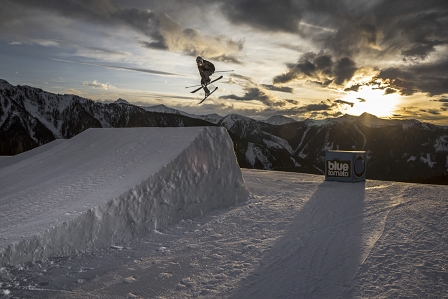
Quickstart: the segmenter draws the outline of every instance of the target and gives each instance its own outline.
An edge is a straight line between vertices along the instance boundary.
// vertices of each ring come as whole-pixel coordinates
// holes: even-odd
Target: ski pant
[[[202,73],[201,85],[203,85],[203,86],[209,83],[210,79],[209,77],[213,74],[213,71],[209,70],[204,70]]]

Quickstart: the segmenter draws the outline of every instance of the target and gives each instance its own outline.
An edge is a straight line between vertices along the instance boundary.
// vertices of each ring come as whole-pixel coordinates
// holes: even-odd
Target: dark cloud
[[[140,42],[144,47],[152,49],[161,50],[167,50],[168,47],[163,39],[155,41],[153,41],[147,42],[149,41],[142,41]]]
[[[338,85],[340,85],[350,80],[353,76],[356,70],[357,69],[354,61],[347,57],[345,57],[338,61],[334,71],[335,75],[335,79],[334,82]]]
[[[322,111],[332,110],[333,107],[335,107],[335,105],[330,103],[326,103],[323,101],[319,102],[321,103],[315,104],[311,104],[303,106],[298,108],[298,111],[303,112]]]
[[[323,39],[317,40],[314,38],[315,41],[320,43],[322,47],[339,57],[347,56],[348,57],[352,57],[363,52],[372,52],[379,47],[378,42],[382,32],[381,28],[378,27],[377,20],[374,14],[367,12],[358,15],[353,12],[347,12],[347,14],[338,20],[335,20],[336,24],[334,25],[336,29],[335,33],[329,35]],[[333,17],[337,17],[335,14]]]
[[[274,84],[285,83],[298,79],[305,79],[309,81],[325,87],[332,83],[339,85],[341,85],[350,80],[353,76],[357,69],[355,62],[346,56],[338,60],[334,64],[332,57],[330,55],[324,54],[306,53],[300,58],[298,63],[294,64],[287,64],[288,71],[281,75],[276,76],[273,80]]]
[[[287,87],[280,87],[272,85],[262,84],[263,87],[269,90],[277,91],[287,93],[293,93],[293,88]]]
[[[209,59],[226,63],[231,63],[238,64],[242,65],[243,63],[241,61],[234,57],[223,54],[223,55],[215,57],[212,57]]]
[[[355,92],[359,91],[359,88],[364,85],[361,84],[357,84],[353,85],[343,90],[346,91],[355,91]]]
[[[423,112],[435,115],[439,115],[441,114],[439,110],[435,109],[420,109],[421,112]]]
[[[420,77],[417,83],[416,84],[418,89],[426,93],[430,96],[440,95],[444,94],[448,94],[448,77],[443,78],[433,77]]]
[[[400,69],[396,68],[389,68],[387,69],[381,70],[379,74],[373,80],[380,79],[386,83],[388,87],[400,91],[400,94],[405,95],[413,95],[416,91],[415,81],[415,77],[412,73],[404,71]]]
[[[273,106],[280,107],[285,106],[285,102],[283,101],[278,101],[274,99],[271,95],[267,94],[262,90],[258,87],[245,87],[244,90],[244,95],[242,96],[238,96],[234,94],[228,95],[220,96],[221,99],[228,99],[240,101],[252,101],[254,100],[259,101],[266,105],[271,107]]]
[[[421,92],[425,93],[429,96],[448,94],[448,68],[448,64],[445,60],[444,62],[420,65],[409,67],[403,70],[398,68],[388,68],[380,71],[380,73],[372,80],[380,79],[387,85],[382,87],[385,91],[386,95],[397,91],[404,95],[411,95],[417,92]]]
[[[385,87],[384,93],[385,95],[392,94],[397,92],[398,91],[392,88],[388,87],[386,89]]]
[[[333,108],[337,108],[337,105],[327,100],[326,102],[322,101],[319,103],[310,104],[302,106],[288,107],[269,107],[261,111],[256,111],[257,116],[263,115],[268,116],[277,115],[281,115],[289,117],[296,117],[304,119],[313,117],[314,118],[337,117],[343,114]]]
[[[445,103],[448,103],[448,98],[443,98],[436,100],[431,100],[433,101]]]
[[[278,0],[274,1],[268,0],[240,0],[236,1],[216,1],[221,3],[223,12],[228,18],[232,22],[236,24],[245,24],[263,30],[276,31],[297,32],[298,28],[298,23],[301,18],[302,10],[299,5],[301,1],[283,0]]]
[[[285,99],[285,101],[291,104],[295,105],[299,105],[300,103],[301,102],[296,100],[290,99]]]
[[[408,49],[402,51],[402,55],[405,57],[410,58],[417,58],[423,60],[427,58],[430,53],[435,51],[435,47],[436,43],[431,43],[433,44],[416,44],[412,46]]]
[[[344,101],[339,99],[334,101],[334,102],[338,104],[347,105],[351,106],[352,108],[354,105],[354,103],[352,102]]]
[[[249,101],[256,100],[261,102],[265,105],[269,107],[284,107],[287,103],[295,105],[299,103],[298,101],[289,99],[285,100],[279,100],[274,96],[264,91],[264,89],[269,90],[279,91],[288,93],[292,93],[292,88],[286,87],[279,87],[271,85],[260,84],[256,84],[251,78],[243,75],[232,73],[230,77],[233,83],[236,83],[242,87],[244,91],[244,96],[238,96],[234,94],[221,96],[220,98],[225,99],[230,99],[240,101]]]
[[[404,57],[411,58],[426,59],[430,53],[432,53],[437,45],[446,44],[448,31],[448,22],[447,18],[448,6],[447,2],[442,0],[412,1],[398,0],[400,1],[383,1],[373,7],[373,12],[376,16],[383,32],[383,43],[388,45],[390,51],[396,49],[401,52]]]
[[[439,77],[443,77],[447,78],[448,76],[448,59],[446,56],[445,59],[429,63],[419,63],[411,66],[407,68],[409,72],[413,73],[417,76],[425,76],[429,77],[432,76]]]

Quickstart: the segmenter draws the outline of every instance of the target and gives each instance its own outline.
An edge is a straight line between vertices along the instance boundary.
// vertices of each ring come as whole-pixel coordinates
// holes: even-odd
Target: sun
[[[400,101],[400,95],[396,93],[386,95],[383,89],[373,88],[370,86],[361,86],[358,91],[351,91],[340,99],[345,102],[350,102],[354,104],[343,112],[345,113],[358,116],[365,112],[372,114],[378,117],[389,117],[393,115]]]

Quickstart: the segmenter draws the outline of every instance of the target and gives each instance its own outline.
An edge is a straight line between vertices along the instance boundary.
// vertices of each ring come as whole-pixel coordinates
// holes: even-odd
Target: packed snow
[[[193,128],[156,128],[90,129],[69,140],[57,141],[18,156],[0,160],[0,265],[15,264],[102,247],[143,234],[152,229],[160,229],[183,219],[200,215],[218,207],[228,206],[247,199],[248,193],[243,184],[242,175],[233,151],[233,144],[226,130],[220,127],[197,127]],[[16,159],[15,163],[10,164],[9,159]]]
[[[195,151],[208,149],[192,164],[188,158],[180,161],[178,157],[185,154],[185,145],[176,152],[167,140],[166,148],[159,147],[159,157],[174,157],[165,167],[171,174],[157,177],[184,177],[195,171],[208,170],[207,174],[213,177],[206,183],[208,189],[229,198],[226,205],[194,215],[181,212],[177,221],[121,241],[115,240],[107,247],[98,247],[85,252],[0,268],[0,298],[222,298],[236,299],[247,298],[448,298],[448,292],[448,186],[411,184],[386,181],[369,180],[355,183],[325,181],[322,175],[242,169],[242,174],[232,167],[229,174],[213,174],[214,166],[207,156],[223,160],[217,156],[228,153],[217,146],[224,143],[210,140],[222,138],[225,144],[229,141],[220,133],[203,129],[192,137],[184,131],[176,134],[176,128],[160,137],[175,136],[180,144],[189,144],[183,139],[196,138],[189,147]],[[99,168],[89,159],[89,155],[110,156],[109,147],[120,138],[128,138],[121,151],[115,147],[110,151],[119,153],[109,162],[119,166],[116,173],[124,176],[131,175],[133,168],[139,175],[148,164],[139,169],[141,157],[130,154],[145,139],[129,133],[130,136],[110,136],[99,141],[95,153],[80,147],[72,150],[67,140],[34,156],[33,161],[44,154],[57,157],[57,149],[68,151],[75,157],[74,165],[82,162],[82,158],[89,160],[91,184],[101,189],[103,176],[94,177]],[[193,180],[167,180],[158,186],[167,190],[179,190],[188,194],[205,194]],[[42,173],[73,174],[71,169],[57,163],[58,159],[51,163],[39,158],[37,163]],[[240,190],[229,193],[220,189],[219,176],[224,182],[230,175],[236,184],[226,190]],[[14,167],[24,167],[28,162],[19,160],[0,169],[2,184],[4,171]],[[65,187],[52,180],[46,185],[55,191]],[[209,207],[216,199],[208,193],[204,205]],[[90,206],[98,204],[91,198],[78,200]],[[175,193],[167,193],[162,197],[169,201]],[[202,142],[216,146],[197,146],[196,142]],[[235,160],[233,152],[226,161]],[[80,222],[73,230],[84,228]],[[125,209],[132,208],[132,203],[126,203]],[[20,174],[26,179],[28,173],[24,171]],[[151,144],[143,142],[145,148]]]

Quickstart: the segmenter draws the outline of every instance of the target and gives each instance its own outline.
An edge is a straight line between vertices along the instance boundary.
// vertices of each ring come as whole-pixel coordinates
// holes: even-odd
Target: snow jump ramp
[[[249,195],[234,153],[232,140],[223,127],[189,127],[185,128],[149,128],[89,129],[69,140],[57,140],[52,144],[0,161],[0,266],[10,265],[80,252],[115,244],[186,219],[197,216],[217,208],[229,206],[247,199]],[[14,164],[7,161],[14,158]]]

